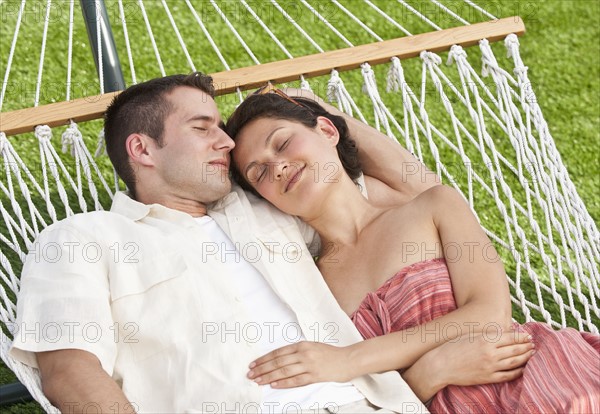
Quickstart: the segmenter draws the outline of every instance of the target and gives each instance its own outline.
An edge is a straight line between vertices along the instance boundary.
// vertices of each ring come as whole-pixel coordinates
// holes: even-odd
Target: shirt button
[[[242,300],[239,296],[235,296],[234,298],[236,302],[241,302]]]

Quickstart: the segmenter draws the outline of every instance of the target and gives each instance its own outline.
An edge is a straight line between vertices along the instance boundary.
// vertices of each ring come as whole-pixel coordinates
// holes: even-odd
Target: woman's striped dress
[[[600,413],[600,336],[568,328],[557,331],[542,323],[533,322],[515,326],[533,335],[536,352],[526,364],[523,376],[510,382],[472,386],[449,386],[437,393],[429,405],[429,409],[433,413]],[[369,293],[351,318],[363,336],[368,338],[406,329],[429,322],[456,309],[448,268],[444,259],[433,259],[406,266],[375,292]],[[456,326],[447,328],[456,330]]]

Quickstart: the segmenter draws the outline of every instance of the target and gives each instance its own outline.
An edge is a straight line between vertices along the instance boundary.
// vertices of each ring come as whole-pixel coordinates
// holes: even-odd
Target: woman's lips
[[[288,192],[300,179],[302,174],[305,167],[303,167],[297,171],[296,174],[294,174],[288,182],[285,189],[285,192]]]

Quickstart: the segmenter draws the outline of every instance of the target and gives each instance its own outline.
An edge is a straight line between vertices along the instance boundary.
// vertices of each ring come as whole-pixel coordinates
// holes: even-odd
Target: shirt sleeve
[[[67,349],[78,349],[92,353],[98,358],[104,370],[111,376],[113,371],[117,347],[111,310],[107,260],[108,248],[96,240],[61,222],[53,225],[44,230],[30,248],[21,276],[21,284],[17,299],[17,325],[13,327],[14,339],[10,353],[16,359],[30,366],[38,368],[35,353],[40,352]]]

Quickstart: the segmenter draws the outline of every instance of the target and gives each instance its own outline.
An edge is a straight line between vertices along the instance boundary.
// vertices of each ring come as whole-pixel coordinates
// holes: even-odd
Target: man
[[[223,131],[221,118],[214,101],[211,79],[201,74],[171,76],[132,86],[117,97],[106,112],[105,131],[108,154],[131,195],[116,194],[111,211],[80,214],[50,226],[41,234],[24,267],[18,306],[18,329],[11,353],[17,358],[40,369],[44,394],[64,412],[86,412],[90,409],[115,412],[282,412],[303,410],[361,412],[379,407],[396,412],[427,411],[396,372],[365,376],[346,383],[323,383],[283,391],[259,386],[246,377],[249,362],[272,349],[300,340],[321,341],[343,346],[362,339],[326,287],[303,242],[310,231],[299,228],[294,219],[253,198],[249,199],[238,187],[231,191],[228,166],[233,142]],[[384,158],[399,154],[398,146],[380,142],[382,150],[370,152]],[[431,183],[418,180],[398,197],[411,197]],[[38,254],[53,245],[59,253],[51,258]],[[363,156],[366,167],[375,169],[375,159]],[[359,133],[364,126],[355,122],[352,127]]]

